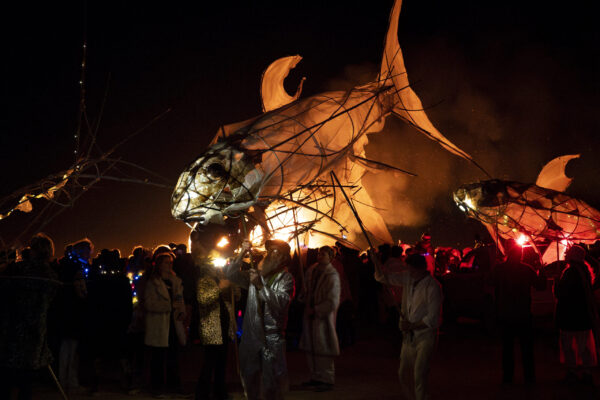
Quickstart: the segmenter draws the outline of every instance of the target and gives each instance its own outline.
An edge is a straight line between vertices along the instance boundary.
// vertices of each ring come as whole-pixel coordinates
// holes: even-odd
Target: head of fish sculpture
[[[246,209],[255,203],[258,195],[263,174],[255,167],[256,159],[251,153],[242,151],[229,143],[222,142],[214,145],[203,155],[190,164],[180,176],[172,196],[172,213],[176,218],[189,222],[198,222],[202,224],[215,223],[221,223],[225,215]]]
[[[376,170],[389,167],[380,162],[366,159],[364,147],[368,142],[367,134],[383,130],[385,118],[392,114],[402,119],[450,152],[474,163],[472,158],[440,133],[429,120],[420,100],[409,84],[402,54],[398,41],[398,21],[402,1],[396,0],[391,12],[380,72],[374,81],[347,91],[332,91],[300,99],[302,82],[294,95],[289,95],[284,88],[283,81],[300,60],[300,56],[283,57],[272,63],[263,74],[261,85],[261,96],[264,114],[246,121],[222,126],[204,154],[189,165],[181,175],[172,196],[171,212],[176,219],[204,224],[223,222],[225,217],[248,209],[258,202],[266,204],[290,198],[290,194],[324,181],[331,187],[330,172],[339,177],[341,184],[352,187],[357,210],[370,216],[365,221],[366,228],[391,242],[391,237],[383,219],[374,209],[371,198],[365,190],[360,190],[362,177],[368,168]],[[333,208],[330,213],[321,213],[321,217],[335,214]]]

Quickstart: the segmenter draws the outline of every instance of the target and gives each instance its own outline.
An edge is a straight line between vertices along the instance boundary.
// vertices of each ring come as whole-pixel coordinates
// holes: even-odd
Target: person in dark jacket
[[[32,380],[36,371],[48,367],[52,361],[52,356],[48,347],[46,322],[48,310],[60,284],[51,266],[54,250],[53,240],[43,234],[38,234],[30,241],[31,257],[26,261],[10,265],[0,278],[0,398],[8,399],[13,388],[18,387],[20,400],[32,399]]]
[[[592,294],[592,277],[590,271],[584,261],[585,257],[585,251],[582,247],[575,245],[568,250],[566,257],[569,266],[563,271],[560,279],[555,285],[554,290],[557,301],[556,310],[556,320],[560,333],[561,360],[565,365],[567,369],[565,380],[568,383],[574,383],[579,378],[582,382],[591,384],[593,381],[590,369],[597,365],[596,343],[593,333],[593,329],[597,323],[598,316]]]
[[[507,243],[506,249],[507,253],[507,260],[503,263],[499,264],[491,271],[490,279],[495,289],[495,297],[497,317],[502,339],[502,357],[503,383],[512,383],[514,375],[514,340],[519,339],[521,349],[524,377],[525,383],[535,383],[535,375],[533,345],[534,341],[532,325],[531,302],[531,289],[544,290],[546,286],[546,278],[543,273],[538,274],[530,265],[521,262],[522,247],[512,240]]]
[[[79,387],[79,380],[78,349],[85,323],[85,312],[87,293],[87,286],[85,280],[86,268],[89,272],[89,260],[93,247],[92,243],[87,238],[67,247],[65,255],[59,262],[59,278],[64,284],[57,295],[58,321],[60,338],[59,363],[59,380],[64,389],[68,391],[76,391]]]

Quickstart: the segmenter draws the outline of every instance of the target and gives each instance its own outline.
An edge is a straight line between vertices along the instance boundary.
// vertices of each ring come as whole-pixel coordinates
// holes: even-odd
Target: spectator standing
[[[352,344],[354,340],[354,329],[353,325],[354,313],[354,305],[349,280],[346,274],[346,267],[343,262],[343,257],[341,253],[341,248],[336,246],[334,249],[335,255],[331,262],[332,265],[338,273],[341,287],[338,311],[336,317],[336,332],[338,336],[339,342],[341,348]]]
[[[30,243],[31,253],[27,261],[14,264],[7,267],[0,279],[0,398],[9,399],[13,388],[17,387],[19,400],[28,400],[32,398],[32,380],[36,371],[49,366],[52,360],[52,356],[48,346],[46,326],[48,309],[52,300],[61,284],[51,266],[54,253],[54,246],[52,240],[44,234],[38,234],[32,238]]]
[[[382,274],[380,266],[376,268],[375,276],[376,280],[384,284],[402,287],[402,299],[400,321],[400,328],[403,334],[399,371],[398,371],[404,399],[413,399],[422,400],[428,398],[428,378],[430,361],[436,344],[438,330],[441,320],[442,291],[439,282],[429,274],[425,257],[420,254],[413,254],[406,257],[407,270],[400,273]]]
[[[592,291],[599,286],[598,280],[592,285],[593,280],[590,270],[585,262],[585,249],[575,244],[567,251],[566,258],[568,264],[554,288],[555,295],[557,299],[556,312],[556,319],[560,334],[560,340],[561,360],[565,365],[567,369],[565,380],[568,383],[574,383],[579,379],[584,383],[593,384],[591,368],[597,365],[597,350],[600,343],[596,343],[594,333],[598,328],[598,315]]]
[[[524,376],[524,381],[530,384],[535,382],[534,351],[533,347],[534,341],[532,325],[531,302],[531,289],[544,290],[546,286],[546,278],[541,269],[539,276],[531,266],[521,262],[522,248],[513,240],[509,240],[506,245],[507,259],[504,263],[499,264],[491,271],[490,280],[495,290],[496,313],[500,330],[502,343],[502,367],[503,373],[502,382],[506,384],[513,382],[514,374],[514,342],[516,338],[520,343]]]
[[[183,290],[181,281],[172,270],[174,255],[169,252],[157,252],[155,256],[149,277],[146,283],[144,295],[144,307],[146,312],[145,325],[145,345],[149,347],[151,360],[151,382],[152,390],[156,396],[165,397],[165,391],[176,392],[181,391],[181,385],[179,372],[178,357],[179,343],[174,324],[175,320],[183,320],[185,311],[183,299]]]
[[[341,286],[339,274],[331,263],[334,257],[333,249],[327,246],[320,248],[317,257],[318,262],[307,270],[305,277],[305,287],[300,299],[305,303],[302,334],[299,348],[305,351],[310,372],[310,380],[302,385],[312,387],[319,392],[333,390],[335,378],[334,357],[340,354],[339,344],[336,329],[336,316],[340,301]]]
[[[64,284],[60,290],[58,296],[59,322],[58,326],[60,338],[59,363],[59,380],[64,389],[68,391],[77,391],[79,387],[79,345],[82,338],[85,322],[87,291],[87,286],[85,278],[90,268],[89,261],[93,248],[92,242],[87,239],[83,239],[67,247],[65,255],[59,262],[59,278]]]
[[[212,391],[216,400],[224,400],[228,398],[225,378],[229,343],[234,339],[233,306],[231,302],[233,288],[228,280],[223,277],[219,270],[206,260],[198,266],[200,274],[198,281],[197,295],[199,318],[199,336],[203,349],[203,361],[196,389],[196,400],[207,400],[211,398]]]

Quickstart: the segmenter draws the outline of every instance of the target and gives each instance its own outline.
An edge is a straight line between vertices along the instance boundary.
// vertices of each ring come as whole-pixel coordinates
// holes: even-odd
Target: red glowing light
[[[521,234],[518,239],[516,239],[517,244],[521,246],[521,247],[525,246],[525,245],[528,241],[527,235]]]

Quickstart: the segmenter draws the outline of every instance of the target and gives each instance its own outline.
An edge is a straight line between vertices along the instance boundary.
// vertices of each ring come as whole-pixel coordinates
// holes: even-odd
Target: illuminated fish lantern
[[[261,88],[263,114],[249,120],[221,127],[206,152],[189,165],[180,176],[172,197],[172,215],[177,219],[204,224],[221,223],[224,218],[247,211],[250,207],[264,209],[266,222],[261,224],[266,236],[279,232],[291,236],[300,229],[330,236],[345,229],[354,220],[347,207],[340,207],[342,197],[335,185],[331,173],[336,175],[351,197],[368,230],[381,240],[391,242],[391,237],[381,216],[374,210],[370,196],[362,187],[361,179],[367,169],[398,169],[373,160],[366,159],[364,148],[368,141],[367,134],[382,130],[386,116],[393,114],[410,124],[452,153],[474,162],[470,156],[452,143],[435,128],[424,111],[420,100],[409,84],[397,35],[401,1],[396,1],[391,12],[382,63],[378,78],[374,81],[347,91],[332,91],[300,99],[302,83],[292,97],[284,90],[283,81],[301,59],[298,55],[277,59],[263,73]]]
[[[483,223],[493,238],[515,239],[520,243],[527,243],[535,248],[542,256],[544,265],[564,257],[564,252],[571,243],[592,243],[600,238],[600,212],[581,200],[573,198],[564,193],[572,181],[564,172],[567,163],[580,155],[567,155],[557,158],[546,164],[540,173],[535,184],[528,184],[499,180],[492,180],[466,185],[455,191],[454,200],[460,209],[469,216]]]

